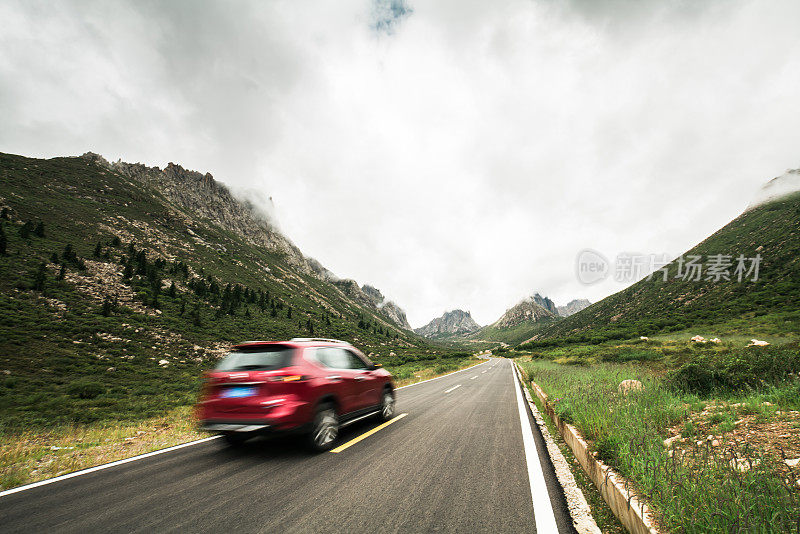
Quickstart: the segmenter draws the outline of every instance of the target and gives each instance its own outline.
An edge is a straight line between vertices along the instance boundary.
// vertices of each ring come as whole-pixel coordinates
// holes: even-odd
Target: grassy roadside
[[[191,407],[183,406],[172,410],[162,417],[152,418],[134,422],[111,422],[57,427],[50,430],[26,431],[18,433],[6,433],[0,436],[0,491],[110,462],[123,459],[206,437],[208,435],[198,431],[195,425]]]
[[[444,360],[432,366],[428,363],[424,362],[418,362],[406,364],[399,366],[390,366],[386,368],[394,375],[395,381],[397,387],[402,387],[450,373],[461,369],[465,369],[485,362],[485,360],[474,358],[469,359],[451,360],[452,361]]]
[[[603,498],[600,492],[583,469],[578,461],[552,421],[547,415],[541,402],[528,382],[526,386],[529,390],[533,400],[539,410],[551,436],[569,465],[576,483],[583,493],[591,509],[591,513],[597,525],[604,534],[625,534],[626,531]]]
[[[48,429],[32,429],[20,432],[0,432],[0,491],[84,469],[207,437],[207,433],[199,431],[196,426],[191,406],[181,406],[170,410],[163,416],[134,421],[108,421],[77,425],[64,425]],[[403,376],[396,381],[398,387],[408,385],[482,363],[484,360],[469,359],[452,361],[431,366],[417,363],[388,368],[396,377]]]
[[[800,393],[795,367],[800,366],[795,344],[768,349],[727,346],[688,347],[685,354],[669,343],[629,343],[613,345],[554,348],[533,355],[535,359],[520,358],[523,371],[544,389],[561,417],[578,427],[591,444],[596,455],[628,478],[652,505],[664,529],[684,532],[731,531],[787,532],[796,530],[800,515],[799,469],[790,462],[800,456]],[[644,389],[623,395],[617,387],[625,379],[640,380]]]

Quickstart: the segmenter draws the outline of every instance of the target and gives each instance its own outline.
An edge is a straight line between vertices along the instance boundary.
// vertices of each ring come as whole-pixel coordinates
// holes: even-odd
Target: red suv
[[[388,420],[394,415],[394,385],[391,374],[377,365],[348,343],[336,340],[313,338],[296,338],[285,342],[252,341],[236,345],[207,376],[197,408],[197,414],[204,430],[221,433],[224,439],[233,446],[259,433],[293,431],[305,432],[311,449],[324,452],[333,446],[340,428],[367,417]]]

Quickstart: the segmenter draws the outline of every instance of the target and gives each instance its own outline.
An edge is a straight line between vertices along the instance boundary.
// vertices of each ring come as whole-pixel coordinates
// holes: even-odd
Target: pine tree
[[[77,260],[77,256],[71,244],[67,244],[64,249],[62,253],[62,258],[64,262],[74,262]]]
[[[58,262],[60,261],[57,253],[54,252],[51,254],[50,263],[56,264],[60,263]]]
[[[185,301],[182,297],[180,307],[179,316],[183,316],[185,312]]]
[[[292,308],[290,305],[288,308],[287,315],[287,319],[291,319],[292,317]]]
[[[32,223],[28,221],[27,221],[20,227],[19,232],[19,234],[22,239],[29,239],[32,229]]]
[[[98,241],[95,248],[94,247],[93,256],[97,258],[101,257],[102,251],[102,247],[100,242]]]
[[[9,211],[7,207],[3,207],[1,211],[0,209],[0,219],[7,220],[9,219]]]
[[[44,238],[45,236],[44,223],[40,221],[36,226],[34,232],[34,233],[37,237]]]
[[[45,286],[46,276],[46,265],[43,261],[39,266],[39,267],[34,276],[33,289],[39,291],[43,291]]]
[[[175,298],[176,296],[176,286],[174,281],[172,281],[172,282],[169,289],[169,295],[171,298]]]
[[[121,245],[121,241],[119,237],[115,235],[112,240],[111,243],[112,246],[116,248],[120,246]]]
[[[2,224],[0,224],[0,255],[6,255],[7,249],[7,238]]]
[[[105,296],[102,306],[102,315],[106,317],[110,316],[111,315],[113,310],[113,306],[112,302],[109,298],[108,296]]]
[[[273,308],[272,306],[270,314],[273,318],[277,317],[277,310],[274,306]]]
[[[56,279],[57,281],[61,281],[64,280],[65,276],[66,267],[63,261],[60,265],[59,272]]]

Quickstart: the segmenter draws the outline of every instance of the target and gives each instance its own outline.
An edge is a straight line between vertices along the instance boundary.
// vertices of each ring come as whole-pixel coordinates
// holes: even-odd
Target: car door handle
[[[355,376],[354,379],[356,381],[362,381],[366,380],[366,377],[362,376]]]
[[[332,375],[325,377],[328,380],[341,380],[342,377],[338,375]]]

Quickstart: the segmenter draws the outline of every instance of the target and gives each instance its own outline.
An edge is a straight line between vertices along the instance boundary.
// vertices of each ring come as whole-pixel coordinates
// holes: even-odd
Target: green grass
[[[713,448],[706,444],[692,447],[685,456],[669,455],[663,444],[668,428],[682,424],[681,435],[694,438],[698,428],[688,417],[693,410],[707,407],[696,394],[678,389],[668,383],[663,375],[642,364],[618,363],[588,363],[580,366],[563,365],[542,359],[521,362],[524,373],[544,389],[560,417],[578,427],[600,459],[614,467],[636,487],[654,507],[661,522],[669,529],[684,532],[730,532],[739,529],[762,532],[784,532],[794,528],[800,520],[800,504],[796,490],[783,482],[786,468],[778,459],[748,448],[746,444],[733,448]],[[781,384],[767,387],[758,394],[729,391],[728,400],[745,400],[745,407],[764,409],[761,398],[779,398],[778,392],[792,386]],[[638,379],[644,384],[644,390],[624,395],[618,393],[617,386],[624,379]],[[734,457],[751,459],[756,467],[744,473],[731,469],[730,462]],[[715,424],[729,424],[730,414],[721,414]]]

